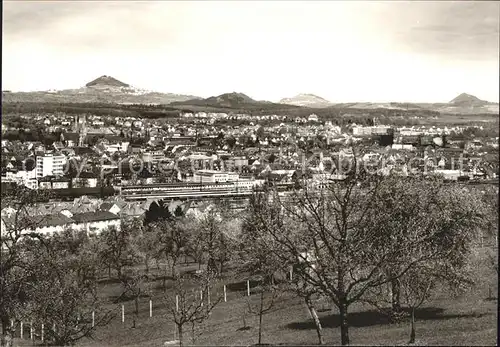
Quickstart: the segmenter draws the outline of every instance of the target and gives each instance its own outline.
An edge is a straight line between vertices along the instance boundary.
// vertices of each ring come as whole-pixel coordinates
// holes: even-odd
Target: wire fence
[[[146,320],[159,317],[166,320],[172,320],[171,324],[173,331],[170,335],[175,340],[177,337],[177,329],[169,311],[170,306],[165,298],[163,293],[152,296],[139,298],[136,306],[135,300],[133,300],[121,303],[108,305],[113,316],[108,324],[122,324],[124,328],[132,324],[133,328],[137,324]],[[200,300],[207,304],[220,300],[219,305],[247,297],[251,296],[255,293],[255,289],[263,282],[256,280],[249,279],[241,282],[227,284],[220,281],[215,282],[210,286],[208,291],[204,292],[196,289],[192,289],[191,297],[195,300]],[[22,340],[31,340],[32,344],[48,342],[47,340],[54,335],[49,332],[57,332],[58,325],[55,323],[50,326],[42,322],[33,320],[11,320],[10,328],[12,333],[12,338],[18,338]],[[94,328],[98,328],[99,312],[93,311],[86,316],[82,316],[80,320],[81,324],[87,324]],[[177,312],[179,310],[180,298],[176,295],[175,303]],[[289,279],[293,276],[291,271]]]
[[[171,317],[171,307],[165,298],[165,293],[156,293],[155,295],[139,298],[136,306],[135,300],[130,300],[122,303],[109,305],[113,314],[110,324],[120,324],[124,327],[128,327],[130,323],[135,327],[136,323],[138,324],[153,318],[161,318],[171,322],[173,332],[167,335],[173,336],[174,341],[177,337],[177,329]],[[213,283],[207,293],[193,288],[190,296],[195,300],[201,300],[208,304],[220,299],[220,305],[250,296],[255,293],[255,289],[263,282],[259,280],[248,279],[234,283],[224,283],[220,280]],[[48,330],[52,329],[54,332],[57,328],[57,324],[49,326],[41,322],[30,320],[11,320],[11,330],[14,338],[19,338],[23,340],[31,340],[34,344],[38,341],[44,342],[48,335]],[[91,324],[95,329],[99,318],[97,312],[93,311],[86,317],[82,317],[82,324]],[[492,285],[487,285],[488,299],[494,296]],[[480,248],[485,248],[498,247],[494,244],[486,244],[482,243]],[[286,280],[291,281],[293,278],[293,272],[291,269],[287,276]],[[175,300],[177,312],[179,309],[180,299],[177,295]],[[331,307],[330,303],[321,302],[320,305],[324,309],[325,305]]]

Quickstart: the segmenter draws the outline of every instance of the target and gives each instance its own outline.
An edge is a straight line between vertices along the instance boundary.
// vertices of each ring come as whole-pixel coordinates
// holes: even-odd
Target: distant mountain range
[[[86,87],[99,87],[103,86],[107,87],[111,86],[118,87],[123,87],[127,88],[131,86],[118,80],[110,76],[109,76],[104,75],[86,84]]]
[[[450,104],[458,105],[473,106],[481,106],[490,104],[489,102],[482,100],[481,100],[475,96],[465,93],[463,93],[458,96],[452,100],[451,99]]]
[[[448,103],[401,103],[397,102],[385,103],[358,102],[348,103],[333,103],[317,95],[304,93],[290,98],[285,98],[276,103],[268,101],[257,101],[242,93],[233,92],[210,97],[205,99],[195,96],[170,93],[162,93],[136,88],[113,77],[104,75],[88,83],[83,87],[77,89],[55,90],[31,92],[14,92],[2,91],[2,102],[34,102],[83,103],[136,104],[162,104],[180,108],[189,108],[193,110],[215,110],[219,109],[226,110],[230,109],[235,111],[256,110],[267,112],[273,112],[273,110],[292,110],[304,108],[328,108],[373,109],[381,108],[394,109],[421,109],[454,114],[475,114],[480,113],[499,114],[499,104],[485,101],[464,92]]]
[[[244,110],[270,109],[299,108],[299,106],[291,105],[286,105],[278,103],[274,103],[269,101],[257,101],[242,93],[232,92],[210,97],[205,99],[194,99],[185,101],[171,102],[171,106],[185,107],[196,108],[200,107],[203,108],[223,109]]]
[[[399,102],[381,103],[364,102],[342,103],[333,103],[323,98],[313,94],[300,94],[294,97],[282,99],[279,103],[295,105],[313,108],[326,108],[326,107],[354,109],[375,109],[380,108],[391,109],[414,110],[419,109],[437,111],[442,113],[461,114],[476,114],[480,113],[499,114],[499,104],[482,100],[470,94],[462,93],[448,103],[403,103]]]
[[[196,96],[170,93],[161,93],[137,88],[133,87],[110,76],[104,75],[88,83],[84,87],[76,89],[56,90],[29,92],[10,92],[2,91],[2,102],[48,102],[71,103],[105,103],[128,104],[168,104],[174,101],[183,101],[196,99]]]
[[[280,100],[279,103],[292,105],[309,107],[316,108],[328,107],[334,104],[323,98],[313,94],[299,94],[291,98],[285,98]]]

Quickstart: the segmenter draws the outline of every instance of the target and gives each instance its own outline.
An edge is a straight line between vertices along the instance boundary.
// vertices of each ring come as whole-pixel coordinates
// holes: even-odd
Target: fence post
[[[293,268],[291,268],[289,272],[290,281],[294,280],[293,279]]]
[[[92,311],[92,327],[96,326],[95,325],[95,311]]]
[[[23,323],[21,320],[20,327],[20,338],[23,339]]]
[[[250,284],[248,279],[247,282],[247,296],[250,296]]]
[[[204,291],[200,290],[200,297],[201,305],[203,308],[203,292]]]
[[[209,306],[210,304],[210,290],[208,286],[207,288],[207,300]]]
[[[178,301],[179,298],[177,294],[176,296],[176,310],[178,313],[179,309],[179,299]]]
[[[11,329],[15,328],[14,327],[14,319],[11,319]]]
[[[41,327],[41,340],[43,343],[44,339],[44,325],[42,322]]]
[[[124,306],[122,303],[121,307],[122,313],[122,323],[124,323],[125,319],[125,315]]]
[[[223,288],[224,302],[227,302],[226,286],[224,283]]]
[[[150,298],[149,303],[149,307],[150,315],[150,319],[152,316],[152,301]]]
[[[32,341],[34,337],[33,334],[33,321],[30,321],[30,338]]]

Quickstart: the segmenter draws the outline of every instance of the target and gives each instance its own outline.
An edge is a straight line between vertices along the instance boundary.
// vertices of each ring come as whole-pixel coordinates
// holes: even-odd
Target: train
[[[119,194],[126,198],[137,198],[150,196],[173,197],[209,196],[251,195],[253,191],[254,185],[251,180],[247,182],[206,183],[169,183],[149,185],[141,185],[123,186],[119,188]]]

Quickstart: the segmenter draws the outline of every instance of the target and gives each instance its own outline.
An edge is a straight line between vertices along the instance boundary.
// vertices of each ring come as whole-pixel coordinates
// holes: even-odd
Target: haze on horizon
[[[463,92],[494,102],[499,102],[499,32],[500,2],[417,2],[265,1],[253,2],[237,1],[203,2],[147,1],[143,2],[121,1],[15,1],[3,1],[2,90],[25,91],[78,88],[101,75],[109,75],[139,88],[205,97],[235,91],[244,93],[255,99],[275,101],[301,93],[313,93],[334,102],[447,102]]]

